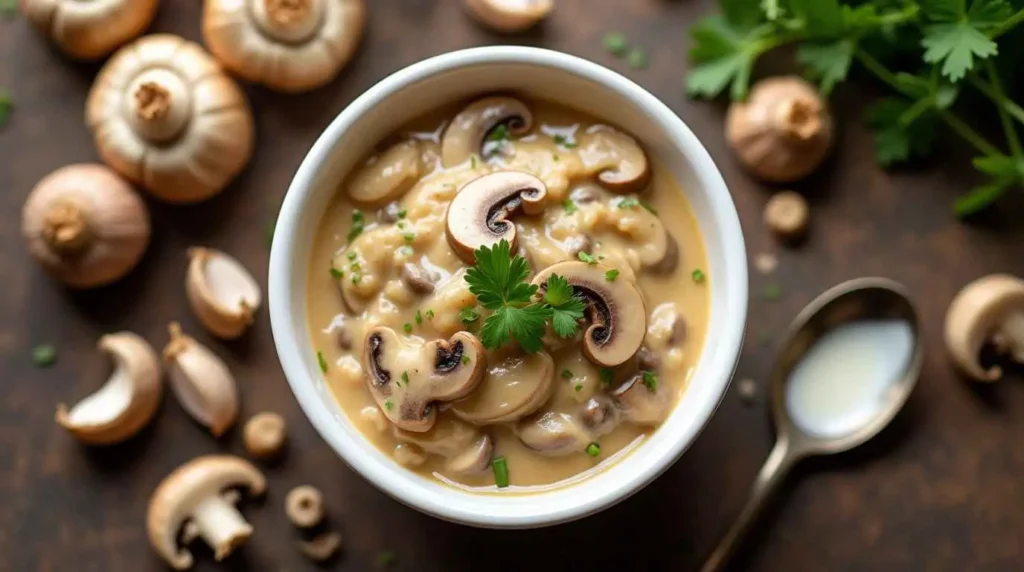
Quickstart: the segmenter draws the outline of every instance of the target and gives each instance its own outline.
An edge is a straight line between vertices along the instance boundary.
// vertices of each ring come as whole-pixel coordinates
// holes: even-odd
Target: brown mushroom
[[[442,167],[449,168],[468,161],[473,154],[479,153],[486,137],[490,131],[499,125],[504,125],[515,135],[524,134],[531,129],[533,121],[532,114],[526,104],[519,100],[508,96],[491,96],[475,101],[459,112],[444,132],[441,142]]]
[[[583,425],[592,436],[597,437],[604,435],[612,431],[620,421],[620,412],[615,402],[603,394],[599,394],[585,402],[581,408],[580,417]]]
[[[542,455],[549,456],[560,456],[585,451],[588,445],[593,442],[592,437],[581,423],[571,415],[564,413],[548,411],[523,419],[516,427],[516,432],[521,442],[528,448]]]
[[[651,170],[646,154],[634,138],[608,126],[596,125],[587,129],[579,138],[578,154],[583,164],[585,173],[589,176],[596,176],[597,180],[607,189],[620,194],[643,191],[650,180]]]
[[[656,354],[645,345],[640,348],[636,355],[637,359],[637,368],[641,370],[656,371],[661,365],[661,360]]]
[[[446,232],[449,243],[460,258],[471,264],[475,261],[474,252],[478,247],[494,245],[503,239],[508,241],[513,252],[517,246],[516,228],[510,217],[520,209],[530,216],[543,212],[547,189],[543,181],[528,173],[517,171],[499,171],[472,180],[461,188],[452,200],[446,215]]]
[[[601,367],[614,367],[626,362],[634,356],[642,344],[646,331],[646,312],[643,297],[633,282],[624,279],[606,280],[606,272],[611,269],[602,265],[573,261],[556,263],[540,272],[533,281],[544,292],[549,276],[556,274],[565,278],[573,288],[574,294],[586,303],[585,315],[589,325],[584,333],[583,352],[589,361]]]
[[[434,424],[437,417],[435,402],[447,402],[465,397],[479,384],[486,369],[486,359],[482,345],[476,337],[465,331],[458,332],[447,340],[439,339],[423,344],[418,344],[404,340],[391,328],[379,326],[369,330],[365,340],[363,362],[367,384],[378,405],[391,422],[403,429],[416,432],[428,431]]]
[[[435,279],[430,272],[419,265],[414,263],[405,263],[402,267],[400,273],[402,280],[411,291],[418,294],[432,294],[435,288]]]
[[[503,423],[517,420],[534,412],[549,399],[554,388],[554,366],[551,356],[544,351],[533,354],[512,355],[500,360],[489,368],[483,382],[467,397],[451,404],[451,411],[460,418],[477,425]],[[495,362],[493,354],[488,359],[489,364]]]
[[[371,157],[350,179],[347,186],[347,194],[355,201],[361,203],[377,203],[393,199],[401,195],[417,182],[424,173],[419,145],[416,140],[410,139],[395,144],[384,151]]]
[[[394,432],[395,438],[401,442],[414,445],[430,454],[440,456],[446,460],[445,471],[461,474],[473,474],[485,470],[489,464],[493,453],[493,442],[490,436],[471,425],[447,416],[434,425],[428,432],[415,432],[404,430],[396,426]]]
[[[659,390],[656,383],[645,383],[645,374],[637,373],[620,386],[611,392],[611,396],[618,404],[624,418],[637,425],[648,426],[655,426],[660,424],[666,417],[671,407],[670,392],[663,388]]]
[[[1024,280],[1008,274],[993,274],[973,281],[963,288],[952,301],[946,315],[945,326],[945,339],[947,350],[954,363],[961,372],[975,380],[993,382],[1002,376],[1002,369],[997,366],[983,368],[978,362],[978,356],[984,343],[989,340],[999,352],[1008,354],[1012,360],[1018,363],[1024,363]]]
[[[505,0],[463,0],[463,4],[472,16],[487,27],[500,32],[516,32],[526,30],[546,18],[554,10],[554,0],[532,0],[513,2]]]

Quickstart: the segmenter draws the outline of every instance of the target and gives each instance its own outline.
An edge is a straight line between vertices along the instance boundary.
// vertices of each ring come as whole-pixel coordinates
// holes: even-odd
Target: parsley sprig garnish
[[[493,312],[485,318],[480,333],[480,340],[486,348],[493,349],[515,339],[526,352],[535,353],[541,349],[546,324],[550,321],[553,330],[561,337],[572,337],[578,329],[577,321],[583,318],[584,304],[574,293],[572,287],[564,277],[553,274],[548,278],[543,295],[538,296],[539,286],[526,281],[530,271],[527,261],[521,257],[512,255],[510,244],[504,239],[492,247],[483,246],[475,251],[475,265],[468,270],[465,276],[470,292],[476,296],[480,305]]]

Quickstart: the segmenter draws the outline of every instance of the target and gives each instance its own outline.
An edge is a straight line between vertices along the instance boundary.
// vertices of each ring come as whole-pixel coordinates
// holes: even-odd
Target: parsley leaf
[[[542,341],[545,331],[545,324],[550,314],[550,308],[540,305],[532,305],[524,307],[506,306],[499,309],[485,319],[481,332],[481,341],[486,348],[493,349],[499,347],[514,337],[526,352],[535,353],[542,348]]]
[[[904,99],[887,98],[880,101],[867,111],[868,123],[875,129],[875,149],[877,162],[884,166],[906,161],[913,157],[923,157],[931,152],[934,139],[935,117],[931,114],[920,116],[907,124],[901,120],[911,107]]]
[[[797,60],[806,67],[809,75],[819,81],[819,88],[823,94],[829,94],[836,84],[846,79],[852,62],[854,50],[854,43],[850,40],[843,40],[833,43],[820,44],[812,43],[801,45],[797,51]]]
[[[0,89],[0,128],[4,127],[6,124],[11,111],[14,105],[13,99],[10,93],[5,89]]]
[[[460,320],[463,324],[470,324],[478,320],[480,316],[479,312],[473,307],[465,307],[458,312],[458,316]]]
[[[578,252],[577,256],[579,260],[584,262],[590,265],[595,265],[599,262],[594,256],[582,250]]]
[[[924,61],[930,63],[942,63],[941,72],[952,81],[959,81],[974,65],[974,58],[983,59],[998,54],[998,45],[984,33],[1010,16],[1012,9],[1004,0],[974,0],[969,10],[965,10],[965,0],[927,0],[922,6],[925,15],[930,24],[925,27],[921,46],[925,48]]]
[[[998,179],[990,183],[977,187],[965,194],[957,198],[954,202],[953,209],[956,216],[963,218],[977,213],[991,205],[998,199],[1003,196],[1010,186],[1014,183],[1014,179]]]
[[[565,278],[553,273],[547,280],[544,300],[550,308],[552,328],[559,337],[566,338],[573,336],[578,329],[578,321],[584,317],[585,303],[575,295],[572,287]]]
[[[537,291],[537,286],[524,282],[528,276],[530,271],[527,261],[521,257],[511,255],[511,249],[508,241],[502,240],[492,247],[483,246],[475,251],[476,265],[467,271],[465,278],[470,291],[486,309],[497,310],[511,304],[528,304]]]
[[[578,211],[578,207],[574,201],[570,198],[566,198],[562,204],[565,214],[569,215],[573,214]]]
[[[365,216],[360,210],[354,210],[351,216],[352,225],[347,235],[347,241],[350,243],[363,232],[365,223]]]
[[[692,43],[690,57],[694,63],[686,77],[686,89],[689,96],[713,98],[729,87],[731,99],[740,100],[745,98],[749,87],[751,70],[757,57],[770,46],[763,42],[768,42],[769,29],[762,26],[751,30],[722,16],[711,16],[700,20],[690,28]],[[754,5],[750,0],[744,0],[749,4]]]

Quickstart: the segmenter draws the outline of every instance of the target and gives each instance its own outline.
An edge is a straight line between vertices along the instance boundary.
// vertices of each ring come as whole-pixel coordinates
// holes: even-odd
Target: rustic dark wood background
[[[265,282],[268,251],[265,233],[295,169],[321,129],[351,100],[382,77],[421,58],[464,47],[507,42],[543,46],[583,56],[624,72],[668,103],[702,139],[725,174],[742,218],[749,253],[778,252],[780,267],[769,277],[752,270],[748,341],[736,376],[763,380],[778,342],[759,339],[782,330],[804,303],[838,281],[864,275],[884,275],[906,283],[922,312],[928,352],[922,378],[906,410],[879,440],[850,455],[803,464],[747,546],[736,568],[756,570],[1024,570],[1024,388],[1019,373],[982,393],[955,377],[942,351],[941,330],[946,306],[961,285],[993,270],[1024,273],[1024,201],[1015,196],[970,225],[958,222],[949,213],[950,200],[972,183],[967,156],[954,146],[918,169],[887,174],[874,165],[870,135],[859,118],[872,95],[847,85],[832,98],[842,127],[835,156],[820,174],[797,187],[810,197],[814,222],[809,242],[797,250],[778,250],[761,224],[761,211],[770,191],[742,174],[722,140],[723,107],[683,97],[688,25],[710,9],[711,2],[691,0],[559,0],[558,13],[539,31],[501,38],[470,23],[455,0],[371,0],[365,42],[347,70],[329,86],[305,95],[287,96],[248,87],[256,118],[259,144],[250,167],[224,194],[204,204],[179,209],[150,201],[155,237],[140,267],[126,279],[102,290],[74,293],[47,278],[30,260],[19,235],[21,203],[36,181],[58,166],[98,158],[83,122],[85,95],[98,66],[72,63],[50,48],[22,19],[0,23],[0,86],[11,89],[17,106],[0,138],[0,570],[137,571],[165,569],[146,543],[144,521],[148,496],[163,475],[198,454],[242,451],[237,430],[216,441],[191,421],[169,393],[156,420],[139,436],[120,446],[94,450],[80,446],[52,421],[55,403],[79,400],[102,382],[109,366],[93,347],[103,332],[132,329],[162,348],[167,322],[175,319],[227,357],[241,385],[244,417],[262,410],[278,411],[290,421],[291,449],[283,464],[265,468],[270,482],[269,498],[243,509],[257,529],[249,544],[219,569],[202,550],[195,570],[313,570],[295,548],[296,534],[283,515],[282,500],[289,487],[310,482],[325,491],[330,517],[345,534],[345,554],[329,568],[353,571],[371,570],[380,551],[394,551],[393,570],[694,570],[738,512],[772,439],[762,390],[751,408],[731,392],[701,437],[671,470],[631,500],[584,521],[543,530],[506,532],[478,530],[437,521],[398,504],[350,471],[318,437],[301,413],[278,367],[265,308],[248,336],[236,343],[216,343],[203,334],[186,306],[183,288],[186,246],[211,245],[235,254]],[[165,0],[152,30],[199,40],[200,0]],[[636,72],[603,52],[600,37],[610,29],[622,30],[650,51],[650,68]],[[50,342],[59,349],[59,362],[51,369],[35,369],[29,349]],[[772,282],[781,285],[782,299],[769,302],[760,293]]]

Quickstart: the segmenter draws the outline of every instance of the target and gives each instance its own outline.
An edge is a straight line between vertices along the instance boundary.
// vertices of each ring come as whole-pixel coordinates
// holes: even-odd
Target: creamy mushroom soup
[[[629,134],[575,111],[546,102],[490,95],[446,109],[411,124],[354,170],[324,214],[313,250],[308,281],[308,324],[324,377],[351,422],[378,448],[411,470],[454,486],[480,491],[534,491],[575,482],[618,460],[655,431],[685,390],[704,343],[709,307],[705,254],[697,222],[676,185]]]

